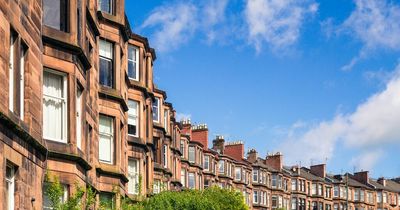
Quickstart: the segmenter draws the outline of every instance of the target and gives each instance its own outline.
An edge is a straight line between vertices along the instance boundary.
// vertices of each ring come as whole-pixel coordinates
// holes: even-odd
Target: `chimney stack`
[[[242,161],[244,158],[244,143],[241,141],[237,141],[235,142],[230,142],[226,144],[224,150],[224,154],[226,154],[232,157],[236,160],[238,161]]]
[[[326,176],[326,164],[320,164],[318,165],[314,165],[310,167],[310,169],[311,173],[322,178],[325,178]]]
[[[279,171],[283,168],[283,156],[279,151],[278,153],[271,155],[267,155],[265,162],[266,165],[268,165],[276,170],[280,170]]]
[[[258,158],[258,154],[256,150],[254,149],[250,149],[247,154],[247,160],[252,163],[256,162],[257,158]]]
[[[208,149],[208,128],[206,124],[202,124],[198,125],[192,126],[192,137],[191,135],[192,140],[198,142],[202,144],[204,149]]]
[[[353,178],[361,183],[365,184],[369,184],[369,174],[368,176],[369,172],[367,171],[360,171],[362,172],[358,172],[354,173],[354,174]]]
[[[386,179],[383,177],[379,177],[381,178],[378,178],[377,182],[382,185],[385,186],[386,186]]]
[[[223,136],[219,135],[218,136],[217,134],[216,139],[213,140],[213,145],[212,149],[217,151],[218,153],[223,154],[224,152],[224,147],[225,141]]]
[[[183,119],[185,120],[181,120],[182,128],[181,133],[184,134],[191,136],[192,134],[191,124],[191,120],[189,119]]]

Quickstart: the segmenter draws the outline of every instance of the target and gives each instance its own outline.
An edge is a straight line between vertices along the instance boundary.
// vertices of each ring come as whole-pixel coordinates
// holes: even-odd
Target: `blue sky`
[[[300,164],[306,166],[327,161],[329,172],[336,173],[370,170],[373,177],[385,176],[390,177],[400,176],[400,53],[400,1],[376,0],[206,0],[199,1],[181,0],[155,1],[134,0],[126,2],[126,12],[134,31],[149,38],[151,46],[157,50],[157,59],[154,65],[155,83],[168,93],[168,101],[172,102],[180,117],[190,117],[195,123],[207,123],[210,129],[210,141],[217,134],[224,135],[229,141],[244,140],[247,149],[256,148],[263,157],[269,152],[283,151],[286,165]]]

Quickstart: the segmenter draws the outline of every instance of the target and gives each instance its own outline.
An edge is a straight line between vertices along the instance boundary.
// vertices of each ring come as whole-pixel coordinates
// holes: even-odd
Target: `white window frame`
[[[137,159],[129,158],[128,161],[128,180],[129,178],[128,187],[128,193],[131,194],[137,195],[139,192],[139,185],[140,167],[140,161]]]
[[[135,78],[130,77],[129,73],[129,64],[128,66],[128,75],[129,79],[136,80],[134,81],[139,81],[139,62],[140,64],[139,59],[139,48],[131,44],[129,44],[128,47],[128,57],[127,55],[128,59],[127,58],[128,65],[129,63],[130,62],[135,63],[136,73]],[[133,59],[129,57],[129,50],[131,49],[135,50],[135,60],[133,60]]]
[[[204,157],[204,169],[205,171],[209,171],[210,156],[206,155]]]
[[[63,143],[67,143],[67,130],[68,122],[67,118],[68,108],[68,89],[67,74],[57,71],[51,69],[45,68],[44,72],[45,72],[63,77],[63,85],[62,89],[63,93],[63,97],[61,98],[56,97],[48,95],[46,95],[43,91],[43,100],[46,98],[51,98],[59,100],[61,100],[63,104],[62,113],[62,128],[61,126],[62,132],[62,139],[56,139],[48,137],[44,131],[43,132],[43,137],[44,139],[58,142]]]
[[[168,167],[168,145],[163,145],[163,154],[164,162],[163,160],[164,168],[166,168]]]
[[[218,167],[218,172],[221,174],[225,174],[225,161],[223,160],[219,160]]]
[[[108,14],[114,15],[114,6],[115,2],[114,1],[116,0],[105,0],[108,1],[110,2],[110,7],[109,5],[110,9],[110,11],[105,11],[101,10],[100,2],[103,0],[98,0],[98,6],[99,4],[98,10],[104,12]]]
[[[235,180],[237,181],[241,181],[242,174],[242,170],[241,167],[236,167],[234,168],[235,172]]]
[[[258,178],[259,172],[259,170],[255,169],[253,169],[252,174],[252,182],[258,183],[259,182]]]
[[[196,187],[196,180],[195,173],[189,172],[188,175],[188,188],[191,189],[195,189]],[[193,179],[192,182],[193,180],[193,185],[191,185],[191,174]]]
[[[77,87],[76,94],[76,141],[77,147],[80,149],[82,149],[82,130],[83,112],[83,105],[82,101],[83,95],[83,90],[79,87]]]
[[[19,109],[20,119],[23,120],[24,120],[24,103],[25,81],[24,77],[25,71],[25,63],[27,50],[22,43],[22,41],[21,40],[20,51],[20,72],[19,70],[20,78],[20,100],[20,111]]]
[[[186,187],[186,170],[185,169],[181,169],[181,183],[183,187]]]
[[[153,122],[160,123],[160,98],[156,97],[155,99],[155,103],[153,103],[153,109],[155,104],[157,108],[157,116],[156,114],[157,118],[155,120],[154,117],[154,109],[153,112]]]
[[[128,115],[128,119],[131,118],[132,118],[132,120],[136,122],[136,134],[129,134],[129,129],[127,129],[128,131],[128,135],[131,136],[135,137],[139,137],[139,133],[140,129],[139,122],[140,122],[139,117],[140,117],[139,110],[140,109],[139,102],[134,100],[128,100],[128,108],[129,106]],[[132,113],[130,112],[131,108],[131,105],[133,105],[136,104],[136,113]],[[134,125],[129,123],[129,119],[128,121],[128,125]]]
[[[7,177],[7,173],[5,177],[5,178],[7,189],[6,196],[7,194],[7,199],[6,204],[7,210],[14,210],[15,200],[15,195],[14,197],[15,189],[15,172],[16,172],[15,168],[16,167],[11,164],[7,163],[6,166],[6,171],[8,167],[10,170],[10,177]]]
[[[100,125],[100,118],[103,117],[108,119],[111,120],[111,132],[110,134],[106,133],[101,133],[99,128],[99,148],[100,150],[100,136],[108,137],[109,138],[111,142],[110,143],[111,147],[110,148],[110,161],[106,160],[104,160],[100,159],[100,153],[101,151],[99,150],[99,161],[103,163],[109,164],[113,164],[114,154],[114,140],[115,142],[114,135],[115,137],[114,130],[114,126],[115,121],[112,117],[100,114],[99,119],[99,127]]]
[[[10,42],[9,61],[9,109],[12,113],[14,110],[14,69],[14,58],[16,42],[16,38],[14,35],[12,29],[10,32]]]
[[[111,62],[112,66],[111,73],[113,81],[112,82],[112,86],[114,86],[110,88],[113,88],[115,85],[115,77],[114,60],[114,43],[111,42],[104,39],[100,39],[99,42],[100,42],[99,45],[100,47],[102,44],[106,45],[110,45],[110,56],[102,55],[99,46],[99,59],[103,59]],[[99,80],[100,78],[101,70],[99,65]],[[103,85],[105,84],[100,84]],[[100,64],[100,61],[99,62]]]
[[[168,121],[169,111],[170,110],[166,109],[164,111],[164,127],[166,131],[166,133],[169,133],[169,126]]]
[[[196,150],[195,146],[189,146],[188,151],[188,159],[190,163],[195,163],[196,161]]]
[[[253,191],[253,202],[254,204],[258,204],[258,191],[254,190],[256,191]]]

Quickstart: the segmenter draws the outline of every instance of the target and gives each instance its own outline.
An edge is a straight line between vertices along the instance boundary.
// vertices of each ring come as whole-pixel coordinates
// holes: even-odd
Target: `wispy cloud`
[[[400,123],[400,65],[398,65],[392,77],[386,84],[385,88],[381,91],[371,96],[364,102],[359,105],[353,113],[337,113],[333,119],[319,122],[305,128],[289,133],[280,147],[287,156],[289,163],[294,163],[297,161],[308,162],[311,160],[323,162],[326,158],[330,159],[333,155],[337,144],[340,143],[349,148],[356,148],[364,150],[372,148],[378,149],[384,144],[388,145],[393,144],[400,145],[400,129],[397,128]],[[361,164],[359,158],[355,158],[353,162]],[[295,150],[292,148],[303,148],[300,150]],[[376,160],[379,155],[374,155]],[[367,165],[359,165],[361,166],[366,167]]]
[[[198,32],[204,35],[207,42],[211,43],[216,39],[219,33],[217,26],[225,21],[225,9],[228,3],[228,0],[207,0],[196,4],[191,1],[178,1],[157,7],[151,13],[141,26],[141,29],[147,28],[152,30],[151,40],[158,51],[165,52],[175,50],[193,38],[194,34]]]
[[[189,3],[179,3],[175,4],[171,4],[159,7],[154,10],[141,26],[143,28],[149,27],[150,28],[156,28],[151,38],[158,51],[166,51],[173,50],[177,48],[184,43],[188,41],[193,34],[197,27],[197,8],[193,4]]]
[[[300,35],[301,27],[307,16],[316,13],[318,9],[318,4],[312,1],[278,0],[246,0],[245,16],[248,27],[248,40],[255,48],[257,52],[261,51],[264,44],[268,44],[273,49],[281,49],[291,45],[297,41]]]
[[[371,150],[365,151],[361,154],[355,157],[354,156],[350,162],[351,166],[355,166],[356,170],[361,171],[361,170],[366,171],[371,171],[381,159],[383,157],[384,153],[381,149],[376,149],[378,150]]]
[[[355,9],[347,19],[338,27],[337,32],[340,33],[346,33],[360,41],[363,45],[358,55],[352,59],[349,63],[343,66],[341,70],[351,70],[356,63],[361,59],[364,59],[372,51],[380,49],[400,50],[400,6],[385,0],[355,0]]]

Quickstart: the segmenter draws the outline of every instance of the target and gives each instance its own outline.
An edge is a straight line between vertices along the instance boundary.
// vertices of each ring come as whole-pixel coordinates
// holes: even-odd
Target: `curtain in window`
[[[64,119],[64,114],[66,103],[63,84],[64,80],[63,76],[47,72],[44,72],[43,87],[43,129],[44,137],[47,139],[63,142],[65,141],[64,136],[64,123],[66,123],[66,119]]]
[[[99,133],[100,138],[99,143],[99,160],[109,163],[112,163],[112,155],[113,147],[112,143],[113,139],[113,128],[112,126],[113,122],[112,118],[104,116],[100,116]]]

